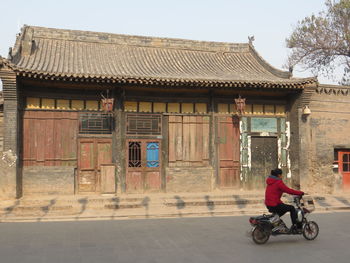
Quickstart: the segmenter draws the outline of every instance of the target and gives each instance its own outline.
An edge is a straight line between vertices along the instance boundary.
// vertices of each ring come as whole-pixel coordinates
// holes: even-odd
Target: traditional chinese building
[[[5,124],[4,133],[4,151],[11,150],[17,156],[16,171],[9,176],[15,178],[17,196],[35,194],[83,194],[153,192],[211,191],[215,189],[261,189],[267,174],[275,167],[281,167],[288,182],[296,187],[300,181],[300,153],[304,148],[300,138],[304,123],[301,119],[303,107],[309,103],[311,94],[316,90],[317,80],[313,78],[293,78],[291,73],[273,68],[258,54],[251,43],[238,44],[123,35],[25,26],[19,35],[7,59],[0,59],[0,77],[3,83]]]

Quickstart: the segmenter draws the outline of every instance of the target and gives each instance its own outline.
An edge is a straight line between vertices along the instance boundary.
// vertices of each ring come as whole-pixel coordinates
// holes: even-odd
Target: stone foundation
[[[213,190],[213,167],[178,167],[174,168],[166,168],[166,192],[196,192],[209,191]]]
[[[12,199],[16,198],[16,185],[17,187],[16,180],[16,165],[14,164],[9,163],[5,160],[2,159],[4,153],[0,152],[0,200],[8,199]]]
[[[74,194],[74,171],[75,167],[67,166],[68,167],[56,166],[34,166],[30,167],[23,167],[23,196],[34,195],[70,195]]]

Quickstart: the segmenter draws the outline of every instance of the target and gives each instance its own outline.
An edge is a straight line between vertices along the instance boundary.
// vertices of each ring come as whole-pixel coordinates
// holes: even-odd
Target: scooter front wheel
[[[319,232],[319,228],[317,223],[313,221],[309,221],[304,225],[302,233],[305,239],[309,240],[313,240],[318,236]]]
[[[265,244],[268,240],[270,236],[270,234],[262,229],[261,227],[257,226],[253,229],[252,234],[253,241],[257,244]]]

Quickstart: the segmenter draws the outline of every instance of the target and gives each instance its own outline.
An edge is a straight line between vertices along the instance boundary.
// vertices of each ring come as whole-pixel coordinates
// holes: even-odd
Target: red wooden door
[[[218,140],[219,172],[219,184],[220,188],[236,188],[240,186],[240,165],[239,158],[240,160],[239,127],[239,121],[237,117],[218,117]]]
[[[112,162],[111,139],[85,138],[80,138],[79,141],[79,147],[78,151],[79,155],[78,164],[78,190],[80,193],[87,192],[100,192],[100,183],[101,165],[106,164],[111,164]]]
[[[126,145],[127,153],[127,161],[126,168],[127,166],[126,179],[126,191],[129,193],[153,192],[161,190],[161,175],[160,140],[128,140]]]
[[[339,167],[339,171],[341,172],[343,179],[343,188],[346,190],[350,190],[350,151],[339,151],[338,153]]]

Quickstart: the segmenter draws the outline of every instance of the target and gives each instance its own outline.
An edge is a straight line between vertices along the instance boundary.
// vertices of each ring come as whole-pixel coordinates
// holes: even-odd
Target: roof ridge
[[[137,46],[150,47],[173,48],[181,49],[209,51],[213,52],[236,53],[249,52],[249,43],[237,43],[213,41],[194,40],[178,38],[144,36],[121,34],[89,31],[66,29],[51,28],[25,25],[22,29],[22,34],[28,32],[26,29],[32,29],[34,32],[33,39],[37,38],[78,41],[79,42],[115,44],[120,44]]]
[[[4,66],[10,67],[9,68],[14,70],[16,67],[17,66],[10,61],[10,60],[5,58],[0,55],[0,69]]]
[[[277,76],[281,78],[289,79],[293,77],[292,73],[288,71],[284,71],[276,68],[266,61],[256,50],[253,45],[250,45],[250,48],[251,52],[255,58],[255,59],[259,61],[262,66],[268,71]]]

